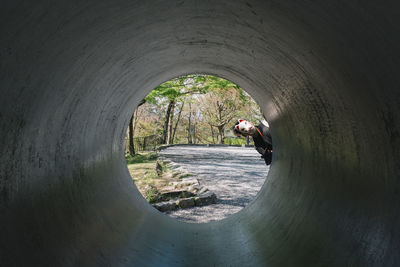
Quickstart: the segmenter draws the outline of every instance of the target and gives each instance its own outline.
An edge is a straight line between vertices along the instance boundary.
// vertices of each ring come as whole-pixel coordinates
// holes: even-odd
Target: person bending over
[[[272,160],[272,154],[273,150],[272,143],[272,138],[268,127],[262,123],[256,127],[250,122],[243,119],[238,119],[233,128],[234,135],[239,137],[241,136],[245,137],[252,136],[256,150],[261,154],[261,158],[265,160],[266,165],[270,165]]]

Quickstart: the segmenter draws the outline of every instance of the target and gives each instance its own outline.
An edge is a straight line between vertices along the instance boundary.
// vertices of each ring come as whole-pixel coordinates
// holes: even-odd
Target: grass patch
[[[156,152],[144,152],[137,154],[133,157],[129,155],[126,155],[126,160],[128,168],[133,180],[140,192],[146,200],[150,203],[154,203],[159,201],[161,189],[168,185],[171,181],[166,174],[169,171],[165,164],[166,163],[161,162],[162,170],[162,175],[158,176],[156,169],[156,164],[158,157]]]
[[[160,193],[157,188],[153,185],[151,185],[149,189],[147,189],[144,196],[147,201],[152,204],[153,203],[157,202],[160,197]]]
[[[162,171],[161,175],[158,175],[156,169],[156,164],[158,157],[157,152],[144,152],[133,157],[126,155],[126,160],[129,172],[138,189],[144,198],[150,203],[155,203],[160,201],[164,201],[163,197],[166,191],[170,190],[172,182],[178,182],[182,178],[192,176],[191,174],[184,174],[170,170],[164,162],[160,162]]]
[[[126,155],[126,161],[129,166],[129,164],[146,163],[155,161],[158,157],[156,152],[149,152],[147,153],[136,154],[132,157],[130,154]]]

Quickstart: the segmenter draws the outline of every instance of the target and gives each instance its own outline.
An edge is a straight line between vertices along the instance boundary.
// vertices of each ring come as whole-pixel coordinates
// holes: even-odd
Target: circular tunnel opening
[[[202,223],[221,220],[239,211],[253,201],[266,179],[272,159],[272,139],[269,126],[259,105],[245,90],[229,80],[212,75],[200,74],[190,74],[171,79],[159,85],[140,101],[130,119],[125,139],[125,157],[130,174],[141,195],[156,209],[169,216],[185,222]]]

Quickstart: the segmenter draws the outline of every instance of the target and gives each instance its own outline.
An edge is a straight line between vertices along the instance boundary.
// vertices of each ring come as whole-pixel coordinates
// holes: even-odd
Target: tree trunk
[[[134,118],[133,114],[130,120],[129,127],[128,140],[129,138],[129,154],[133,157],[135,155],[135,151],[133,139],[133,116]]]
[[[144,99],[139,102],[139,103],[134,114],[136,115],[132,115],[131,120],[130,118],[129,129],[128,137],[129,141],[129,154],[132,156],[136,155],[135,154],[134,140],[133,142],[133,140],[134,134],[138,120],[138,108],[144,104],[146,102],[145,99]],[[134,123],[133,120],[133,119],[135,119]]]
[[[218,144],[223,144],[224,142],[224,126],[219,126],[217,127],[218,131]]]
[[[192,132],[192,136],[193,144],[196,144],[196,122],[194,122],[193,127],[191,128],[193,128]]]
[[[224,125],[219,125],[218,127],[217,125],[218,133],[218,144],[223,144],[224,142]],[[223,104],[219,103],[219,101],[216,102],[217,108],[217,117],[219,122],[221,122],[222,118]]]
[[[168,129],[167,140],[167,144],[172,144],[172,135],[173,125],[173,121],[175,105],[176,105],[175,101],[173,101],[173,104],[170,111],[170,116],[168,124]]]
[[[168,129],[170,117],[172,107],[176,104],[175,103],[174,101],[170,101],[168,105],[165,117],[164,127],[163,128],[162,142],[164,145],[167,141]]]
[[[180,108],[180,111],[179,111],[176,123],[174,129],[173,128],[172,140],[171,144],[175,143],[174,142],[175,135],[178,124],[180,120],[181,115],[185,102],[182,102],[182,104]]]
[[[188,144],[192,144],[193,143],[192,138],[192,132],[191,134],[192,130],[192,126],[190,124],[187,129],[187,136]]]
[[[187,132],[188,144],[192,144],[192,136],[191,131],[192,131],[191,127],[192,129],[191,120],[191,104],[189,101],[189,110],[188,125]]]
[[[214,130],[212,125],[210,125],[211,130],[212,140],[213,144],[215,144],[215,135]]]

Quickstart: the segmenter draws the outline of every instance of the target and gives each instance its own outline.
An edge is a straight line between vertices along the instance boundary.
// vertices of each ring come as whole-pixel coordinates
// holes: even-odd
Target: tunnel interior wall
[[[304,2],[294,1],[119,1],[108,1],[3,1],[0,10],[1,61],[0,66],[0,164],[0,262],[7,266],[39,265],[44,266],[220,266],[395,266],[400,264],[399,250],[399,106],[399,5],[395,0],[384,3],[345,1]],[[135,106],[152,89],[168,79],[190,73],[215,74],[235,82],[251,94],[262,108],[271,126],[274,143],[274,159],[267,181],[254,201],[240,212],[222,221],[205,224],[191,224],[180,222],[159,213],[142,198],[127,171],[123,156],[124,134]]]

